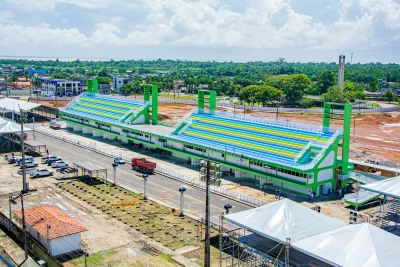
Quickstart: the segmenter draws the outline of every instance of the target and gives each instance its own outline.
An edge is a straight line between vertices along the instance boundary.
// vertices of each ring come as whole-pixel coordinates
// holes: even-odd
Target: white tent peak
[[[378,193],[397,198],[400,198],[400,176],[396,176],[398,177],[388,178],[384,180],[360,186],[365,190],[371,191],[377,193]]]
[[[229,221],[260,235],[273,239],[279,242],[284,242],[288,238],[290,238],[292,242],[311,236],[318,234],[346,225],[346,223],[322,214],[288,199],[284,199],[260,207],[231,214],[225,215],[225,218]]]
[[[392,263],[400,263],[400,253],[397,251],[400,246],[400,238],[377,227],[368,223],[348,225],[295,242],[292,245],[296,248],[306,253],[336,266],[398,266]]]
[[[19,133],[20,133],[21,129],[21,128],[20,124],[14,122],[0,117],[0,134]],[[32,131],[32,129],[25,127],[24,130],[24,132],[28,132]]]

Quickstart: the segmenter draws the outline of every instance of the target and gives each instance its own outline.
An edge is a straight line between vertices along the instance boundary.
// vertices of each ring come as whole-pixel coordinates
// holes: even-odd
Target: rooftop
[[[48,239],[55,239],[61,237],[70,235],[82,232],[87,230],[87,228],[66,214],[57,207],[53,206],[37,206],[39,207],[30,208],[25,210],[25,222],[29,225],[46,238],[48,233]],[[22,216],[22,211],[17,211],[16,215],[21,218]],[[47,232],[47,226],[50,226],[49,230]]]

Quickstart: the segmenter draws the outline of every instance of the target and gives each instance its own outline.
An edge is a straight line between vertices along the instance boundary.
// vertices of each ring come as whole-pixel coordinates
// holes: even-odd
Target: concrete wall
[[[79,233],[75,233],[77,234],[74,234],[58,238],[50,240],[50,253],[54,256],[70,252],[71,251],[79,250],[81,247],[81,234]]]

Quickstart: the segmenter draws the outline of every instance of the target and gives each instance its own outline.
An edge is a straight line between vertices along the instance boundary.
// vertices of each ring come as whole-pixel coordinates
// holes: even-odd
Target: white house
[[[123,77],[113,76],[113,89],[118,93],[120,92],[120,88],[124,85],[127,84],[131,84],[133,82],[132,78],[127,77]]]
[[[26,228],[30,235],[38,240],[48,251],[53,256],[55,256],[71,252],[72,251],[77,251],[81,249],[81,232],[87,231],[87,228],[66,214],[57,207],[55,206],[37,206],[39,207],[30,208],[25,210],[25,214]],[[22,218],[22,210],[15,213],[20,218]]]
[[[41,95],[44,96],[72,96],[79,95],[82,91],[82,81],[78,80],[74,80],[52,79],[47,79],[43,78],[42,80]]]

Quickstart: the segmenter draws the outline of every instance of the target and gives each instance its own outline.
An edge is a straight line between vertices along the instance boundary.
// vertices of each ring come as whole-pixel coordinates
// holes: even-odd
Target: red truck
[[[148,161],[144,158],[132,158],[132,162],[131,163],[132,169],[138,170],[138,171],[142,173],[153,174],[156,167],[156,163]]]

